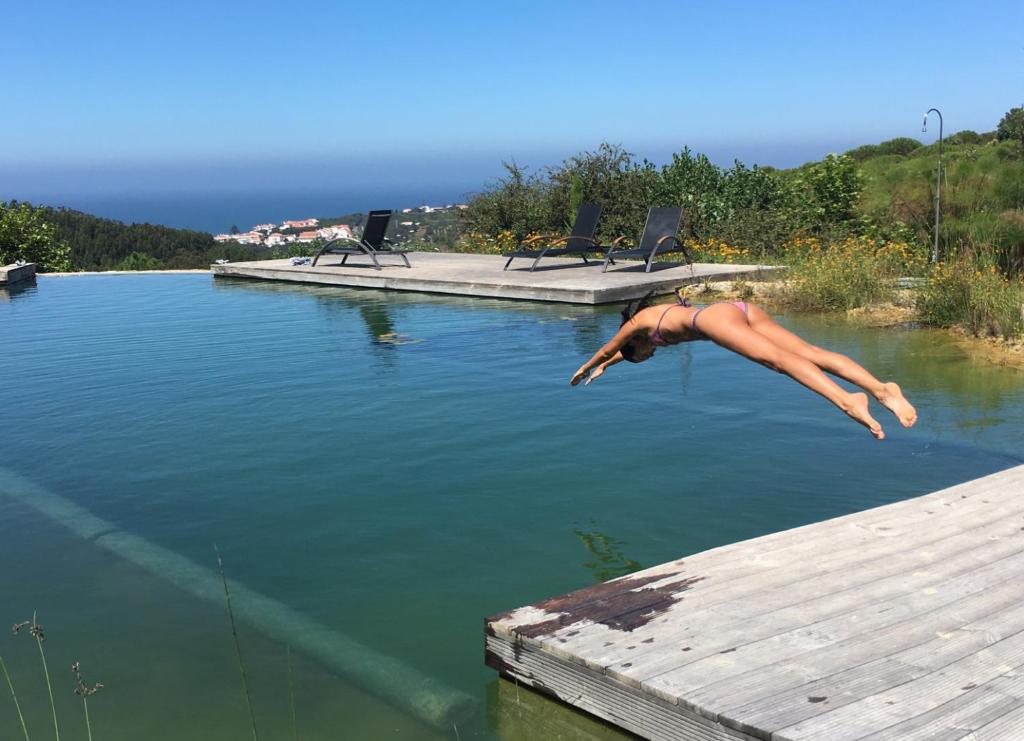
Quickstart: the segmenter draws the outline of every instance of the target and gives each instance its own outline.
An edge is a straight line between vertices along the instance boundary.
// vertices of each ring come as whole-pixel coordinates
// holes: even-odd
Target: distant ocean
[[[479,190],[481,186],[476,184],[471,186],[365,188],[358,190],[337,190],[270,192],[218,192],[189,194],[75,195],[21,198],[33,204],[68,208],[129,223],[147,223],[219,233],[229,231],[234,224],[244,231],[259,223],[279,223],[286,219],[325,218],[382,208],[413,208],[424,205],[434,206],[466,202],[472,190]]]

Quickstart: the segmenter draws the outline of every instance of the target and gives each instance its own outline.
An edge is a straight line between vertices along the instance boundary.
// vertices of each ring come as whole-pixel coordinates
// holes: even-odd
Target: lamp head
[[[923,117],[922,128],[922,132],[926,132],[927,130],[927,122],[928,114],[929,113],[925,112]]]

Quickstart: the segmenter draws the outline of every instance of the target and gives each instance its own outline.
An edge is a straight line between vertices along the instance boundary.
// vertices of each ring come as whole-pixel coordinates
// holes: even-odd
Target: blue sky
[[[921,113],[934,105],[944,112],[947,135],[961,129],[993,130],[1005,110],[1024,102],[1024,3],[961,2],[575,2],[443,3],[247,2],[92,3],[5,2],[0,39],[4,83],[0,90],[0,198],[93,191],[305,187],[362,179],[383,185],[408,181],[476,182],[499,173],[502,158],[540,167],[608,140],[660,162],[686,144],[723,165],[732,161],[789,166],[829,153],[902,135],[934,140],[938,126],[920,133]]]

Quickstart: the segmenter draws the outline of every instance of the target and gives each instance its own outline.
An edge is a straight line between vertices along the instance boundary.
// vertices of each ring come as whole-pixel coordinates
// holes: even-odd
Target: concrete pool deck
[[[687,740],[854,741],[922,741],[926,739],[1020,741],[1024,734],[1024,468],[1017,467],[916,498],[706,551],[575,592],[493,616],[485,621],[486,663],[504,676],[544,692],[646,738]]]
[[[520,260],[506,271],[502,269],[507,258],[495,255],[413,252],[408,255],[412,268],[405,267],[397,257],[385,255],[381,258],[382,270],[375,270],[367,258],[354,257],[344,266],[340,265],[341,256],[327,254],[316,267],[308,265],[292,266],[289,259],[242,262],[211,265],[214,276],[353,287],[582,304],[603,304],[639,298],[653,290],[656,295],[670,293],[682,285],[712,281],[764,278],[783,269],[772,266],[699,263],[689,266],[673,263],[656,263],[649,274],[644,272],[644,264],[636,261],[621,261],[603,274],[600,260],[584,265],[580,259],[553,258],[544,260],[534,272],[529,271],[530,260]]]
[[[33,262],[20,265],[15,264],[4,266],[0,266],[0,286],[5,287],[14,285],[20,282],[31,280],[36,276],[36,266]]]

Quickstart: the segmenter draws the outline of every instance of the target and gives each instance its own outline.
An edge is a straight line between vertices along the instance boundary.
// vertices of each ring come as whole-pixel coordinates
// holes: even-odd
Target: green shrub
[[[964,255],[954,261],[938,263],[931,270],[927,284],[918,294],[917,305],[922,320],[926,323],[944,327],[961,326],[975,336],[1000,336],[1006,339],[1018,337],[1024,332],[1024,285],[1019,278],[1011,279],[1002,274],[989,258]]]
[[[0,203],[0,265],[12,264],[20,260],[37,264],[38,272],[57,272],[70,270],[70,251],[68,245],[57,237],[55,226],[44,218],[44,213],[28,204],[12,201],[8,203]]]
[[[908,243],[875,240],[864,237],[852,237],[832,243],[825,243],[815,238],[804,238],[793,240],[786,245],[786,259],[790,266],[788,294],[789,300],[802,308],[820,310],[845,310],[860,307],[874,302],[891,300],[897,278],[920,273],[926,263],[926,250]]]
[[[123,271],[159,270],[163,268],[163,263],[159,260],[149,255],[138,252],[132,252],[119,263],[117,264],[116,269]]]

